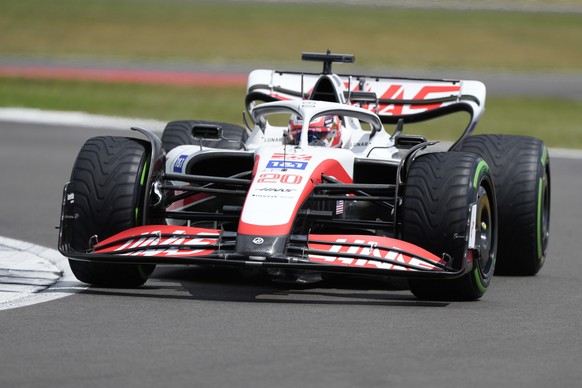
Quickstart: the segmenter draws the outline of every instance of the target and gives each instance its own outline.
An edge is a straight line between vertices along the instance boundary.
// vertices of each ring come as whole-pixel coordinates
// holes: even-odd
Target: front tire
[[[149,145],[144,141],[122,137],[95,137],[87,141],[79,152],[72,171],[69,187],[71,192],[75,194],[74,213],[79,215],[71,234],[71,245],[74,250],[83,251],[89,249],[91,236],[97,236],[100,241],[122,231],[141,224],[145,180],[149,159]],[[136,287],[144,284],[155,268],[155,265],[94,263],[69,259],[72,272],[79,280],[92,285],[107,287]]]
[[[450,280],[410,279],[409,284],[411,292],[420,299],[437,300],[474,300],[483,296],[489,286],[494,272],[497,243],[497,220],[495,192],[488,166],[483,160],[474,154],[454,152],[434,153],[419,156],[413,161],[407,175],[402,210],[402,238],[429,251],[438,256],[446,254],[452,258],[454,268],[460,268],[465,260],[468,264],[468,272],[459,278]],[[475,228],[470,227],[472,211],[476,212]],[[471,236],[476,239],[473,245]]]

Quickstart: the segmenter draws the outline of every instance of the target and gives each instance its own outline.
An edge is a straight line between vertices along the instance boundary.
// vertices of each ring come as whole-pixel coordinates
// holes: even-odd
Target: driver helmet
[[[335,115],[326,115],[317,118],[310,123],[308,133],[308,144],[314,146],[337,147],[341,147],[341,120],[339,116]],[[290,119],[288,129],[289,127],[289,133],[292,143],[296,145],[299,144],[303,122],[303,120],[300,116],[293,114]]]

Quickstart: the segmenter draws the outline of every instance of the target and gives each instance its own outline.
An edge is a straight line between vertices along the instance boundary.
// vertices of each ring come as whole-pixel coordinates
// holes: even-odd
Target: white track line
[[[37,124],[91,127],[93,128],[127,130],[135,126],[142,127],[157,132],[162,132],[167,122],[147,119],[116,117],[92,114],[81,112],[57,111],[49,111],[37,109],[25,108],[0,108],[0,121],[15,122]]]
[[[113,129],[116,130],[127,130],[134,126],[142,127],[160,133],[162,132],[167,122],[163,121],[147,119],[115,117],[109,116],[90,114],[81,112],[49,111],[37,109],[23,108],[0,108],[0,121],[20,122],[25,123],[55,125],[88,127]],[[582,159],[582,150],[553,148],[549,150],[551,157],[574,159]]]
[[[16,308],[40,303],[68,296],[85,289],[87,285],[76,280],[69,267],[68,260],[57,251],[30,243],[0,236],[0,310]]]
[[[550,148],[549,153],[551,158],[552,157],[562,158],[569,159],[575,159],[579,160],[582,159],[582,150],[565,149],[559,148]]]

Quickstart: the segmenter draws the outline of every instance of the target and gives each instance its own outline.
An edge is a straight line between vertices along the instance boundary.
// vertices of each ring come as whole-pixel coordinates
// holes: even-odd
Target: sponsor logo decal
[[[269,192],[275,192],[288,193],[292,192],[297,191],[296,189],[286,188],[280,188],[268,187],[264,187],[266,188],[261,188],[256,190],[256,191]]]
[[[188,156],[187,154],[182,154],[184,155],[180,155],[174,164],[173,171],[173,172],[178,173],[182,172],[182,169],[186,160]]]
[[[307,166],[308,162],[296,161],[294,161],[270,160],[267,165],[267,168],[280,169],[285,169],[304,170]]]
[[[187,231],[178,229],[171,232],[173,236],[167,237],[160,237],[163,230],[154,230],[145,232],[138,236],[129,239],[121,245],[101,250],[97,249],[98,252],[113,252],[122,251],[128,249],[137,249],[135,252],[121,253],[121,255],[132,256],[201,256],[212,254],[216,249],[211,246],[217,243],[219,235],[214,233],[210,233],[204,232],[196,233],[196,237],[188,236],[180,236],[187,233]]]
[[[356,240],[352,242],[357,244],[357,246],[350,246],[338,244],[329,245],[313,244],[308,245],[311,248],[331,252],[327,255],[309,254],[310,261],[352,267],[357,267],[374,268],[390,270],[415,271],[416,269],[409,268],[398,264],[399,263],[416,267],[420,270],[435,270],[437,267],[415,257],[403,254],[385,247],[380,247],[376,241]],[[368,256],[370,259],[333,256],[333,253],[343,253],[357,255]],[[336,243],[346,243],[348,239],[336,239]],[[390,260],[389,262],[374,260],[375,257]]]
[[[257,237],[253,239],[252,242],[257,245],[260,245],[264,243],[264,239],[260,237]]]
[[[442,85],[440,84],[416,85],[394,84],[375,86],[367,82],[365,86],[356,85],[356,89],[374,92],[379,98],[379,100],[395,100],[394,103],[376,105],[378,103],[365,103],[360,105],[362,108],[370,110],[379,110],[379,114],[397,115],[410,114],[426,111],[438,108],[444,105],[444,102],[428,102],[425,104],[406,104],[404,101],[409,100],[419,101],[452,96],[457,96],[460,92],[461,86],[457,84],[456,85],[448,84]],[[400,104],[398,100],[403,100]]]

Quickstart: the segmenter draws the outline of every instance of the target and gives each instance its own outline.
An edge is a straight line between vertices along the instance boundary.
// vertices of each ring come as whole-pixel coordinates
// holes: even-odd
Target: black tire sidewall
[[[461,269],[469,253],[468,244],[470,213],[471,205],[477,201],[478,190],[481,186],[485,187],[490,203],[493,221],[493,242],[495,252],[497,239],[495,222],[497,222],[495,193],[489,169],[485,161],[476,155],[468,153],[448,152],[422,155],[416,158],[410,167],[406,181],[402,210],[402,238],[431,252],[440,257],[444,252],[452,257],[454,268]],[[409,283],[412,292],[419,298],[428,299],[474,300],[482,296],[488,288],[492,278],[495,264],[494,253],[488,271],[484,272],[477,262],[473,261],[473,268],[460,278],[449,280],[411,279]]]
[[[502,275],[510,275],[527,276],[536,274],[543,265],[547,254],[548,240],[543,233],[544,225],[543,212],[547,211],[545,227],[549,236],[549,202],[551,193],[550,176],[550,164],[548,150],[542,140],[531,137],[514,135],[475,135],[465,139],[460,149],[465,152],[472,152],[486,160],[490,167],[497,192],[499,215],[499,247],[496,273]],[[548,180],[545,192],[541,186],[545,176]],[[542,208],[544,195],[547,195],[547,209]]]
[[[73,168],[69,185],[69,191],[75,194],[74,211],[78,216],[71,233],[71,245],[74,250],[80,251],[89,249],[91,236],[95,236],[101,241],[122,231],[141,224],[141,216],[143,211],[144,175],[149,163],[149,144],[143,140],[121,137],[104,136],[89,139],[80,150]],[[131,287],[143,284],[154,269],[156,265],[124,264],[112,264],[88,262],[71,259],[69,261],[72,271],[79,280],[96,286]]]

